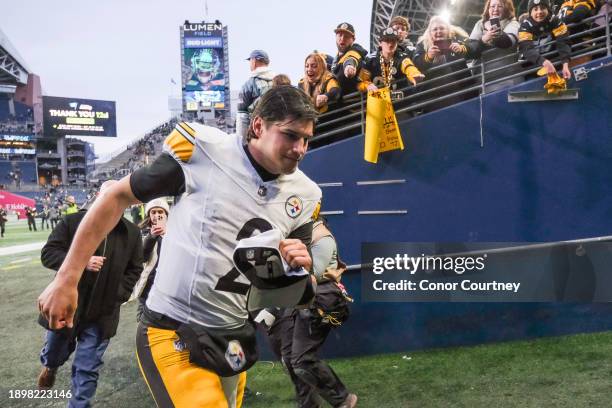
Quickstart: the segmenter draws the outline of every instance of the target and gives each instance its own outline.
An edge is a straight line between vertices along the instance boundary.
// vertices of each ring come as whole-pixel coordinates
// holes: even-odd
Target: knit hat
[[[410,25],[408,19],[402,16],[396,16],[391,19],[389,26],[399,25],[403,25],[406,29],[406,31],[410,31]]]
[[[549,0],[529,0],[528,5],[528,13],[530,14],[533,8],[539,5],[544,7],[550,12],[548,13],[552,13],[552,11],[551,6]]]
[[[148,216],[151,209],[158,207],[158,208],[162,208],[168,215],[169,211],[169,206],[165,198],[158,198],[148,202],[145,207],[145,214]]]

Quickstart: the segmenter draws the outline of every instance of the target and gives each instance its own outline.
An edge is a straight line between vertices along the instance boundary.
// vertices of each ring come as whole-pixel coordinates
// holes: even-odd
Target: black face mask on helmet
[[[250,311],[270,307],[292,307],[310,301],[314,294],[310,275],[302,268],[292,269],[283,260],[277,244],[280,240],[280,232],[277,239],[273,239],[274,231],[269,231],[259,235],[241,240],[234,252],[233,257],[234,265],[251,283],[247,299],[247,307]]]

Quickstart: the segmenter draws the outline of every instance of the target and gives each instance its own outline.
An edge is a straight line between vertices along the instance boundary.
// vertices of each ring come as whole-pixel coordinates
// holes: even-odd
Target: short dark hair
[[[247,141],[256,137],[253,128],[253,121],[258,116],[266,122],[281,122],[286,120],[295,121],[311,120],[314,123],[317,117],[317,112],[310,98],[306,93],[299,89],[290,85],[279,85],[268,89],[260,98],[252,114],[247,134]]]
[[[289,77],[287,75],[283,74],[279,74],[274,77],[272,81],[273,85],[271,86],[275,87],[285,85],[291,85],[291,81]]]

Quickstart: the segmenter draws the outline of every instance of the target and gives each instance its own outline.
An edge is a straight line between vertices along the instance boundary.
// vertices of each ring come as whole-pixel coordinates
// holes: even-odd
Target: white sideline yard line
[[[43,249],[41,248],[45,245],[45,240],[40,242],[27,244],[11,246],[10,247],[0,248],[0,256],[14,255],[20,253]]]

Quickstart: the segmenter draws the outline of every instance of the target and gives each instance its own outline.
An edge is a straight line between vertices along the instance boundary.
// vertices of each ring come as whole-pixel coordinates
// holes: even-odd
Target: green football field
[[[350,390],[358,394],[360,407],[610,407],[610,383],[612,376],[612,332],[600,333],[477,346],[369,356],[357,358],[330,360],[331,364]],[[0,407],[66,407],[66,400],[9,399],[9,390],[35,389],[40,366],[38,354],[43,342],[43,329],[37,325],[36,298],[52,278],[53,272],[42,267],[39,261],[39,250],[0,256],[0,299]],[[95,405],[103,407],[154,407],[153,402],[141,377],[136,363],[134,338],[136,325],[135,315],[136,304],[124,305],[118,335],[111,340],[101,372]],[[243,406],[257,408],[294,407],[292,385],[278,362],[259,362],[248,374],[248,386],[253,392],[245,401]],[[45,240],[47,232],[29,233],[24,221],[8,225],[6,237],[0,243],[0,248]],[[59,390],[69,390],[70,365],[60,368],[55,388]],[[349,325],[338,330],[351,329]]]

